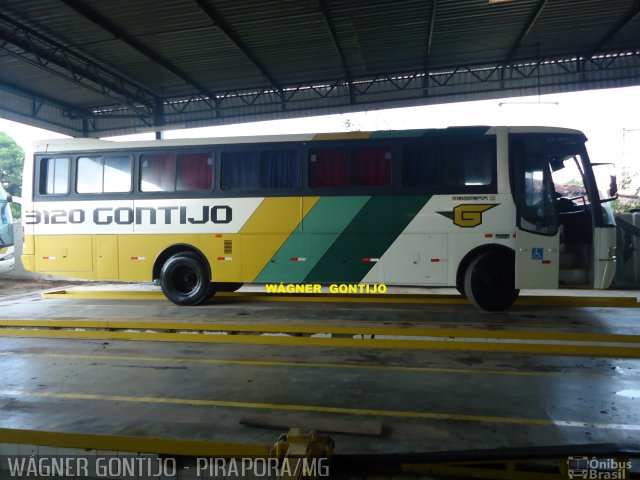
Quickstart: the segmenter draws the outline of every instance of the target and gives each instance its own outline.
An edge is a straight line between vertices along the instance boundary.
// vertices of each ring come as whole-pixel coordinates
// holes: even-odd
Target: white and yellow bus
[[[6,191],[0,181],[0,274],[5,273],[13,269],[14,265],[14,247],[13,224],[12,215],[10,205],[12,198]]]
[[[611,208],[599,190],[585,146],[586,137],[579,131],[554,128],[492,127],[463,127],[446,129],[131,142],[78,139],[41,142],[25,162],[23,213],[25,240],[22,260],[27,270],[76,278],[130,281],[158,281],[169,300],[180,305],[199,305],[217,291],[234,290],[244,283],[371,284],[430,286],[454,286],[475,305],[486,310],[505,310],[515,301],[520,288],[557,288],[559,284],[608,288],[615,268],[615,229]]]

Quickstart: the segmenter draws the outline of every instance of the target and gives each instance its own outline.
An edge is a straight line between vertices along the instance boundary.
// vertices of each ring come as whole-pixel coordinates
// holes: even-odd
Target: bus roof
[[[483,126],[471,127],[449,127],[445,129],[426,129],[346,132],[310,134],[299,134],[223,137],[193,138],[158,140],[130,141],[111,141],[98,139],[78,138],[41,140],[34,143],[34,152],[41,153],[74,151],[101,150],[141,149],[157,147],[177,147],[211,145],[251,144],[258,143],[291,142],[334,140],[389,138],[417,138],[438,132],[453,134],[463,132],[481,134],[494,134],[497,127]],[[562,133],[583,135],[581,131],[556,127],[532,127],[503,127],[514,133]]]

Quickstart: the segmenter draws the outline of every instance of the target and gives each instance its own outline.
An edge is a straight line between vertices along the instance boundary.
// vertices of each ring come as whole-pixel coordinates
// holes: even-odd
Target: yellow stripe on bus
[[[314,135],[313,140],[335,140],[358,139],[366,139],[370,138],[373,132],[344,132],[342,133],[323,133]]]
[[[299,226],[301,221],[321,197],[303,197],[271,197],[264,200],[245,224],[239,232],[242,240],[242,277],[245,282],[253,281],[281,247],[295,229]]]

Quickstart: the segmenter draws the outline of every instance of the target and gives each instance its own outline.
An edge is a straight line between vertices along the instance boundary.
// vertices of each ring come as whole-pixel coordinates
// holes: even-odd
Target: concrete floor
[[[77,432],[170,437],[242,443],[272,444],[280,431],[242,426],[239,421],[246,416],[277,415],[291,427],[302,420],[320,423],[343,419],[381,422],[384,432],[378,436],[332,434],[339,453],[412,452],[613,442],[636,444],[640,442],[640,360],[389,349],[372,349],[17,338],[0,338],[0,427]],[[46,300],[34,295],[0,301],[0,316],[4,319],[178,319],[208,321],[383,326],[420,326],[639,334],[640,324],[638,309],[518,307],[507,313],[489,314],[466,306],[267,303],[253,302],[180,308],[163,301]]]

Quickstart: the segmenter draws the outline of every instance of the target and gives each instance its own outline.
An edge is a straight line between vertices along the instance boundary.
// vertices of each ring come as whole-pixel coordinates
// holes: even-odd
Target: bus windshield
[[[0,248],[14,245],[13,235],[12,216],[10,206],[8,200],[8,195],[0,183]]]
[[[552,157],[550,162],[555,193],[557,199],[559,212],[575,212],[583,209],[596,208],[602,210],[599,223],[603,225],[614,225],[613,215],[609,204],[600,202],[609,198],[611,176],[596,175],[584,151]]]

